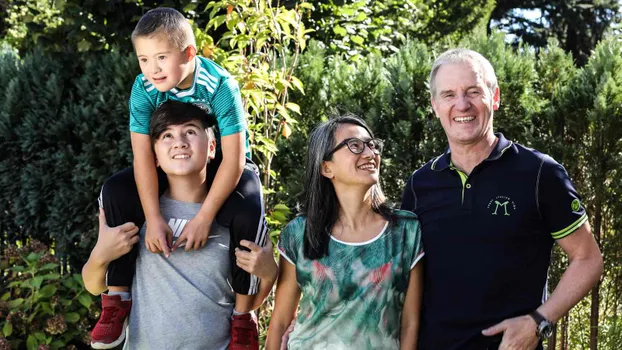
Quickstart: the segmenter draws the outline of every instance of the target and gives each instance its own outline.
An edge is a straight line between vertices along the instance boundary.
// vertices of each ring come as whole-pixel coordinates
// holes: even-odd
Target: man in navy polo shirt
[[[433,159],[411,175],[404,192],[401,209],[413,210],[418,215],[421,223],[426,256],[424,266],[424,286],[419,350],[542,349],[541,340],[550,335],[552,325],[573,307],[595,284],[602,274],[602,257],[592,234],[584,207],[565,169],[549,156],[507,140],[502,134],[493,132],[493,112],[499,108],[500,92],[492,65],[481,55],[471,50],[455,49],[443,53],[434,63],[430,77],[432,107],[447,136],[449,147],[445,153]],[[558,285],[547,300],[546,284],[552,246],[556,242],[566,252],[570,262]]]

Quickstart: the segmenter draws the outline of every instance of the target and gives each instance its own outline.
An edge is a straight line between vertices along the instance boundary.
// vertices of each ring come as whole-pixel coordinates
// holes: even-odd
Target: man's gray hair
[[[447,50],[437,58],[433,64],[429,79],[429,85],[432,98],[436,97],[436,90],[435,81],[437,73],[441,66],[448,64],[471,64],[482,73],[484,81],[492,92],[498,85],[494,69],[489,61],[481,54],[472,50],[461,48]]]

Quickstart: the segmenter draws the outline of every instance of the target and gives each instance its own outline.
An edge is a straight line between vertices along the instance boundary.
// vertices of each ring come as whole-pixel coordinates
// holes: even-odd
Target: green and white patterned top
[[[296,267],[297,282],[302,294],[299,314],[294,329],[289,338],[288,349],[329,349],[333,350],[346,349],[399,349],[400,317],[409,280],[410,271],[423,255],[420,226],[415,214],[407,211],[394,211],[397,218],[395,224],[387,223],[381,232],[371,240],[359,243],[342,242],[331,236],[327,256],[317,260],[308,260],[303,253],[303,238],[306,219],[302,215],[291,221],[281,233],[278,248],[281,255]]]

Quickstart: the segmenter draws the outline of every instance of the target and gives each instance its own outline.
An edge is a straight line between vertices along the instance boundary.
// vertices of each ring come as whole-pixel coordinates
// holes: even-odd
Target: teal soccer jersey
[[[155,109],[167,100],[173,100],[182,102],[199,104],[205,106],[216,119],[218,124],[217,137],[217,142],[220,148],[220,137],[245,132],[246,136],[246,156],[250,158],[250,149],[244,109],[243,110],[239,86],[226,70],[210,60],[197,56],[193,83],[190,88],[183,90],[174,88],[166,92],[160,92],[155,87],[143,74],[138,75],[133,85],[129,102],[130,126],[130,131],[142,134],[149,134],[149,126],[151,115]]]

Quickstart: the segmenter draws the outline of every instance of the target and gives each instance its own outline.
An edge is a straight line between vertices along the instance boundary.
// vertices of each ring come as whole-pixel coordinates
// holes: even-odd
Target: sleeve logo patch
[[[581,204],[579,200],[578,199],[574,199],[571,204],[571,209],[574,211],[579,211],[581,207]]]

